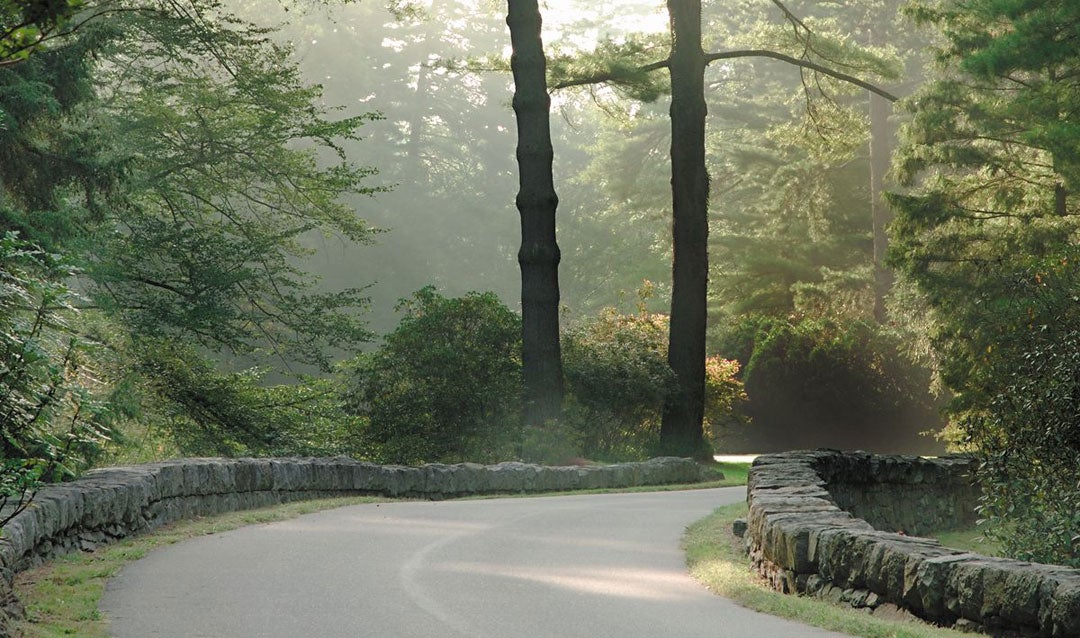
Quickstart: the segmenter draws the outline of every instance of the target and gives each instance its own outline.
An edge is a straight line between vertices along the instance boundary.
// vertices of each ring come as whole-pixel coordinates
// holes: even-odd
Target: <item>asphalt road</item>
[[[744,609],[707,591],[687,575],[679,540],[686,526],[721,505],[744,499],[745,487],[693,491],[435,502],[406,502],[348,507],[199,538],[159,550],[125,568],[108,586],[101,605],[116,638],[452,637],[603,638],[671,637],[809,637],[839,636]]]

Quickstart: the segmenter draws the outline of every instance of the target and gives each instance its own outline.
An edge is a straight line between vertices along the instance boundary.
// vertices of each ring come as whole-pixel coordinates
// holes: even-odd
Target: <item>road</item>
[[[113,638],[159,638],[432,637],[625,638],[648,637],[812,637],[839,636],[747,610],[710,593],[687,575],[679,540],[686,526],[721,505],[745,498],[745,487],[692,491],[434,502],[405,502],[353,506],[195,539],[156,551],[128,566],[110,582],[100,608],[110,618]]]

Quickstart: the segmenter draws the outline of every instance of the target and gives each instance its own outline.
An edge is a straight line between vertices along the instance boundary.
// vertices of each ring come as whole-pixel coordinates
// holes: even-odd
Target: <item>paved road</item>
[[[109,584],[102,605],[116,638],[145,638],[446,637],[610,638],[669,637],[811,638],[836,635],[745,610],[706,591],[686,574],[683,554],[677,545],[686,525],[720,505],[744,499],[745,487],[695,491],[437,502],[411,502],[354,506],[196,539],[154,552],[129,566]]]

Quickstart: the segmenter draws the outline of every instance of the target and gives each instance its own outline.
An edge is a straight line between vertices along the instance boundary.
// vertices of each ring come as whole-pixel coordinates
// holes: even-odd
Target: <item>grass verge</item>
[[[142,557],[154,549],[192,538],[227,531],[248,525],[286,520],[318,511],[362,503],[385,502],[390,500],[370,497],[345,497],[296,502],[276,506],[178,522],[145,535],[136,536],[99,549],[95,552],[71,554],[54,560],[41,567],[17,574],[15,584],[16,590],[27,611],[28,620],[20,624],[19,629],[26,638],[50,638],[62,636],[77,636],[81,638],[108,638],[107,620],[99,613],[99,604],[107,581],[126,564]],[[705,466],[706,481],[694,484],[567,492],[566,494],[659,491],[745,485],[749,463],[720,463]],[[550,496],[558,494],[544,493],[536,496]]]
[[[931,536],[937,539],[946,547],[968,551],[986,556],[1004,556],[1001,542],[988,538],[985,534],[985,526],[978,525],[968,529],[934,532]]]
[[[746,514],[746,504],[736,504],[720,508],[711,515],[695,523],[688,528],[683,541],[691,574],[715,593],[731,599],[748,608],[830,630],[868,638],[968,638],[972,635],[917,622],[893,621],[874,617],[866,612],[844,607],[813,598],[780,594],[766,587],[750,568],[748,560],[740,550],[741,540],[736,538],[731,531],[732,521]]]

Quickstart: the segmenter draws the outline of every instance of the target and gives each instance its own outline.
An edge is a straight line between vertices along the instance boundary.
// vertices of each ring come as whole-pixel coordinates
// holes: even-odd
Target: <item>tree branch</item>
[[[896,102],[899,98],[887,90],[853,76],[807,60],[765,49],[747,49],[706,54],[706,62],[710,63],[717,60],[750,57],[762,57],[776,59],[790,64],[822,73],[874,93],[891,102]],[[624,75],[606,72],[557,83],[551,86],[551,90],[619,81]],[[670,60],[667,59],[638,67],[637,72],[646,73],[670,67]]]
[[[899,98],[895,95],[875,85],[857,78],[853,76],[816,63],[769,50],[753,49],[749,50],[739,50],[706,54],[706,60],[710,63],[717,60],[747,57],[763,57],[775,59],[797,66],[813,70],[854,85],[878,95],[891,102],[896,102]]]
[[[625,74],[618,74],[611,72],[604,72],[588,76],[563,81],[550,86],[550,90],[555,90],[580,86],[587,86],[597,84],[602,84],[612,82],[616,82],[624,78]],[[661,61],[648,64],[637,68],[634,73],[647,73],[669,67],[670,61],[666,59]]]

